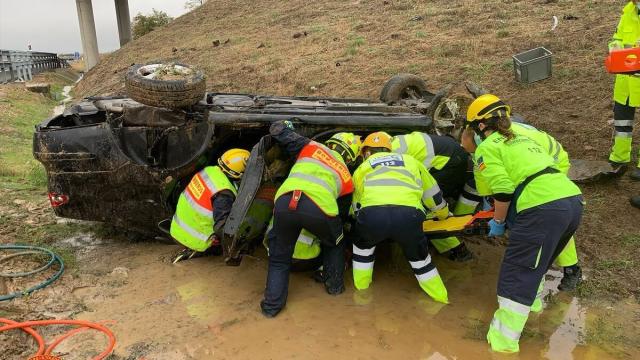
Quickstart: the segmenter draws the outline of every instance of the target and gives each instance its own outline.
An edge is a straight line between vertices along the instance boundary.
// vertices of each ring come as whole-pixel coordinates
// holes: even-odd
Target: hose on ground
[[[39,268],[27,272],[5,273],[0,273],[0,277],[11,278],[30,276],[48,269],[57,262],[59,265],[59,270],[50,277],[42,282],[34,286],[27,289],[7,294],[0,295],[0,301],[9,300],[19,297],[28,295],[35,291],[39,290],[48,286],[59,278],[64,271],[64,261],[56,254],[48,249],[40,247],[28,245],[0,245],[0,251],[7,250],[26,250],[15,253],[0,258],[0,263],[19,256],[34,255],[47,255],[51,258],[47,263]]]
[[[50,355],[60,343],[69,337],[79,332],[90,329],[94,329],[100,331],[106,335],[108,339],[108,348],[93,358],[93,360],[101,360],[109,356],[115,347],[116,341],[114,334],[107,328],[100,324],[82,320],[43,320],[19,322],[4,318],[0,318],[0,323],[8,324],[0,328],[0,332],[16,329],[20,329],[33,337],[38,345],[38,350],[34,357],[45,355]],[[45,326],[48,325],[72,325],[79,326],[63,334],[56,339],[46,348],[45,343],[41,335],[35,331],[32,327],[37,326]]]

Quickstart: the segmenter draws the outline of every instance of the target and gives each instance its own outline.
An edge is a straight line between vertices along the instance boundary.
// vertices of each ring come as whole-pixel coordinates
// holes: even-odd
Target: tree
[[[185,8],[189,10],[193,10],[199,7],[208,1],[209,0],[187,0],[185,4]]]
[[[168,24],[173,18],[168,15],[167,13],[153,9],[152,13],[148,15],[144,15],[139,13],[133,18],[132,25],[132,31],[134,39],[136,39],[152,31],[157,28]]]

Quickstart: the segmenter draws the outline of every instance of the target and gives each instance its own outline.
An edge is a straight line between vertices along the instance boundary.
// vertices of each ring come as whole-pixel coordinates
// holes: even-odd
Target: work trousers
[[[398,243],[411,266],[421,288],[436,301],[447,303],[448,299],[446,289],[435,266],[431,261],[428,249],[428,243],[423,234],[422,225],[425,219],[424,213],[416,208],[404,206],[371,206],[359,210],[356,218],[355,231],[355,236],[353,240],[353,272],[355,287],[360,290],[368,288],[373,279],[373,267],[375,260],[375,246],[384,241],[390,241]]]
[[[613,145],[610,153],[609,160],[616,163],[623,164],[631,162],[633,122],[634,124],[635,112],[636,108],[628,105],[628,99],[626,104],[622,104],[615,101],[613,110],[614,116],[614,136]],[[640,162],[638,166],[640,167]]]
[[[559,253],[563,250],[578,228],[581,218],[583,205],[581,195],[557,200],[521,211],[510,225],[509,240],[501,266],[497,289],[499,308],[494,315],[487,338],[494,350],[502,352],[519,352],[518,342],[530,311],[542,311],[541,300],[544,276]]]
[[[288,193],[279,197],[275,202],[273,232],[275,236],[269,238],[269,262],[267,280],[264,298],[261,304],[262,311],[275,315],[285,306],[287,298],[290,273],[295,244],[302,229],[309,231],[321,241],[325,289],[332,294],[338,294],[344,290],[344,246],[342,230],[342,223],[339,217],[327,216],[308,196],[303,193],[295,209],[288,208],[292,198],[292,193]]]

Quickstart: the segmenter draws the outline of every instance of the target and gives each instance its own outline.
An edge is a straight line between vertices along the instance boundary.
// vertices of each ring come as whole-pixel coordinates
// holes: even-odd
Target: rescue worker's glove
[[[436,218],[441,221],[444,220],[446,220],[449,216],[450,213],[449,212],[448,206],[445,206],[445,207],[439,210],[434,211],[433,213],[435,218]]]
[[[499,236],[503,236],[505,233],[506,224],[504,223],[499,224],[493,219],[491,220],[490,220],[488,224],[490,229],[488,236],[493,237]]]
[[[294,130],[294,126],[292,122],[289,120],[285,120],[284,122],[283,120],[283,125],[287,128],[292,129],[290,130]]]

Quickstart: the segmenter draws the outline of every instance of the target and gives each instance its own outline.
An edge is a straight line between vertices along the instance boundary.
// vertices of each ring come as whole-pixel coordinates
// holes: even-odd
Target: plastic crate
[[[541,47],[523,52],[513,56],[514,69],[514,73],[516,81],[524,83],[531,83],[548,78],[552,73],[552,53],[544,47]]]

